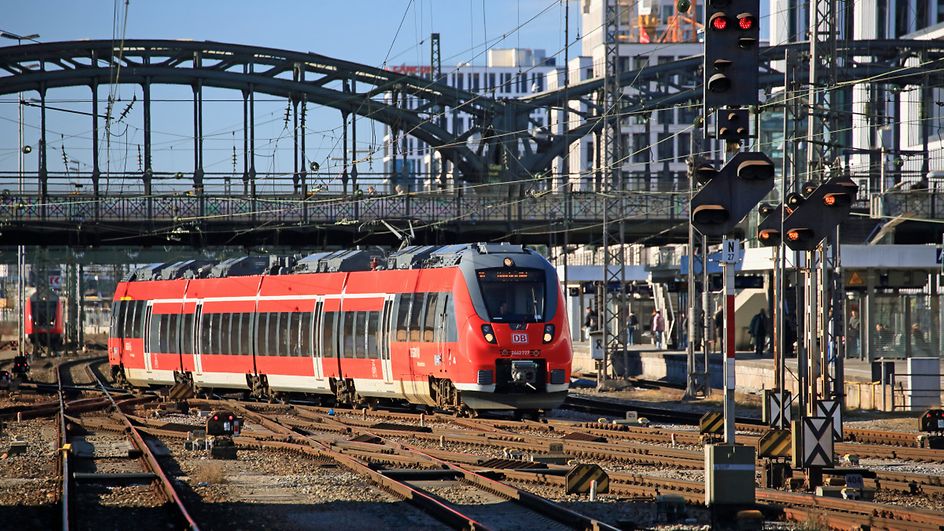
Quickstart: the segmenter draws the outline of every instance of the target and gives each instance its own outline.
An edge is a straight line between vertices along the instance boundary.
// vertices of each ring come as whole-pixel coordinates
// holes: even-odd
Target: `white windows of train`
[[[337,357],[336,348],[336,327],[338,315],[338,312],[324,312],[324,320],[322,340],[322,352],[324,357]]]
[[[253,345],[255,323],[258,318],[258,315],[254,313],[243,313],[241,318],[240,335],[240,354],[250,355],[254,352]]]
[[[181,353],[186,354],[191,354],[193,351],[193,341],[194,331],[193,327],[194,321],[194,314],[184,314],[180,316],[181,324]]]
[[[354,336],[355,350],[354,358],[365,359],[367,355],[368,330],[367,325],[367,316],[368,312],[363,311],[354,312],[355,316]]]
[[[354,325],[355,321],[353,312],[342,312],[339,314],[341,317],[341,324],[340,328],[341,332],[341,341],[342,349],[340,353],[340,357],[345,358],[350,358],[354,357]]]
[[[255,329],[256,329],[255,339],[256,345],[256,354],[262,356],[268,355],[267,336],[268,338],[268,314],[264,312],[256,313]]]
[[[111,316],[109,333],[111,337],[116,338],[123,336],[124,327],[124,323],[127,305],[125,301],[113,301]]]
[[[304,314],[300,312],[291,312],[283,316],[283,331],[285,328],[285,317],[287,317],[287,327],[288,333],[283,336],[283,343],[285,347],[284,355],[298,358],[301,354],[301,341],[300,337]]]
[[[434,334],[438,307],[440,295],[438,292],[428,293],[427,296],[426,308],[423,328],[422,341],[426,342],[430,342],[434,341]]]
[[[409,340],[415,342],[422,341],[421,326],[421,321],[425,307],[426,293],[415,293],[413,296],[413,303],[410,312],[409,324],[408,328],[409,332]]]
[[[297,355],[303,357],[312,357],[312,327],[315,314],[310,312],[305,312],[301,314],[299,329],[298,350]]]
[[[148,344],[148,351],[153,353],[162,352],[160,342],[161,336],[160,327],[163,316],[158,314],[152,314],[149,331]]]
[[[444,312],[445,328],[444,341],[449,342],[457,342],[458,340],[456,315],[454,303],[454,298],[451,293],[445,293],[445,307]]]
[[[179,314],[170,314],[163,317],[168,321],[167,326],[167,353],[178,354],[179,350],[178,342],[179,338]]]
[[[367,312],[367,357],[371,359],[379,359],[382,339],[381,328],[381,312],[373,312]]]
[[[396,341],[401,342],[406,342],[409,338],[409,322],[410,310],[413,298],[413,294],[407,293],[407,294],[398,295],[396,327]]]
[[[279,349],[280,329],[280,314],[277,312],[268,312],[268,338],[267,351],[268,355],[275,356],[280,355]]]
[[[203,313],[200,320],[200,350],[202,354],[212,354],[211,346],[211,342],[213,330],[213,324],[212,320],[213,314]]]
[[[144,332],[145,314],[147,305],[147,301],[142,300],[140,301],[135,301],[135,309],[134,318],[132,324],[132,329],[133,333],[130,337],[144,338]]]

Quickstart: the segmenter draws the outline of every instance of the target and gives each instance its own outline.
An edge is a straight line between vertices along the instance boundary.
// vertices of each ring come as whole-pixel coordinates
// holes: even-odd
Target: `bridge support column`
[[[45,220],[47,209],[46,203],[48,196],[47,150],[46,123],[46,89],[45,84],[41,84],[39,90],[40,98],[41,122],[40,141],[39,166],[38,170],[39,176],[39,192],[41,208],[41,218]]]
[[[91,175],[94,201],[94,219],[97,223],[100,217],[100,184],[99,147],[98,108],[98,83],[96,79],[91,82],[92,100],[92,177]]]
[[[202,220],[206,213],[206,205],[204,181],[203,156],[202,85],[202,80],[197,80],[193,87],[193,100],[194,106],[193,110],[194,140],[194,159],[193,192],[199,203],[198,212]],[[200,68],[200,57],[197,54],[194,61],[195,67]]]
[[[193,112],[194,142],[194,171],[193,178],[194,194],[203,196],[204,190],[203,149],[202,94],[202,81],[198,80],[193,86],[194,104]]]
[[[142,88],[143,92],[144,143],[143,179],[144,193],[146,197],[146,213],[149,225],[153,225],[153,216],[152,179],[153,173],[151,163],[151,108],[150,85],[150,78],[145,78]]]

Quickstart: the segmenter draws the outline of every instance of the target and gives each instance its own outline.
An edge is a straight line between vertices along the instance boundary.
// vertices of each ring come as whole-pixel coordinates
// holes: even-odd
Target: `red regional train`
[[[35,349],[46,348],[52,351],[60,350],[63,346],[64,330],[63,300],[53,293],[40,294],[40,292],[36,292],[26,299],[24,322],[26,336]]]
[[[137,271],[118,285],[114,299],[108,352],[114,378],[135,386],[167,386],[185,382],[197,389],[240,390],[261,397],[307,394],[351,405],[403,402],[458,411],[512,410],[529,413],[559,407],[567,394],[573,353],[559,284],[555,269],[541,255],[519,245],[478,243],[438,247],[413,245],[384,258],[360,249],[316,254],[298,260],[282,257],[240,257],[218,263],[191,261],[151,266]]]

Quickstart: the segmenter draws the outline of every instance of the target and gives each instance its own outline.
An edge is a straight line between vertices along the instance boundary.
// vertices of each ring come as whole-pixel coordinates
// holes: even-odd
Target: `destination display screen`
[[[525,282],[544,281],[543,271],[539,270],[505,269],[491,269],[477,271],[478,279],[485,282]]]

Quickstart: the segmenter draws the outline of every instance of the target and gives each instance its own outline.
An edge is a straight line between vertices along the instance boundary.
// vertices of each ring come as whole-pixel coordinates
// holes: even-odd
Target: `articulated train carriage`
[[[572,347],[556,272],[542,256],[519,245],[467,244],[441,247],[412,246],[385,258],[360,250],[320,253],[295,261],[282,257],[241,257],[217,263],[190,261],[143,268],[117,286],[108,350],[114,377],[135,386],[167,386],[186,381],[198,389],[241,390],[261,397],[290,394],[314,395],[344,404],[409,403],[459,411],[511,410],[531,412],[559,407],[567,392],[571,369]]]

